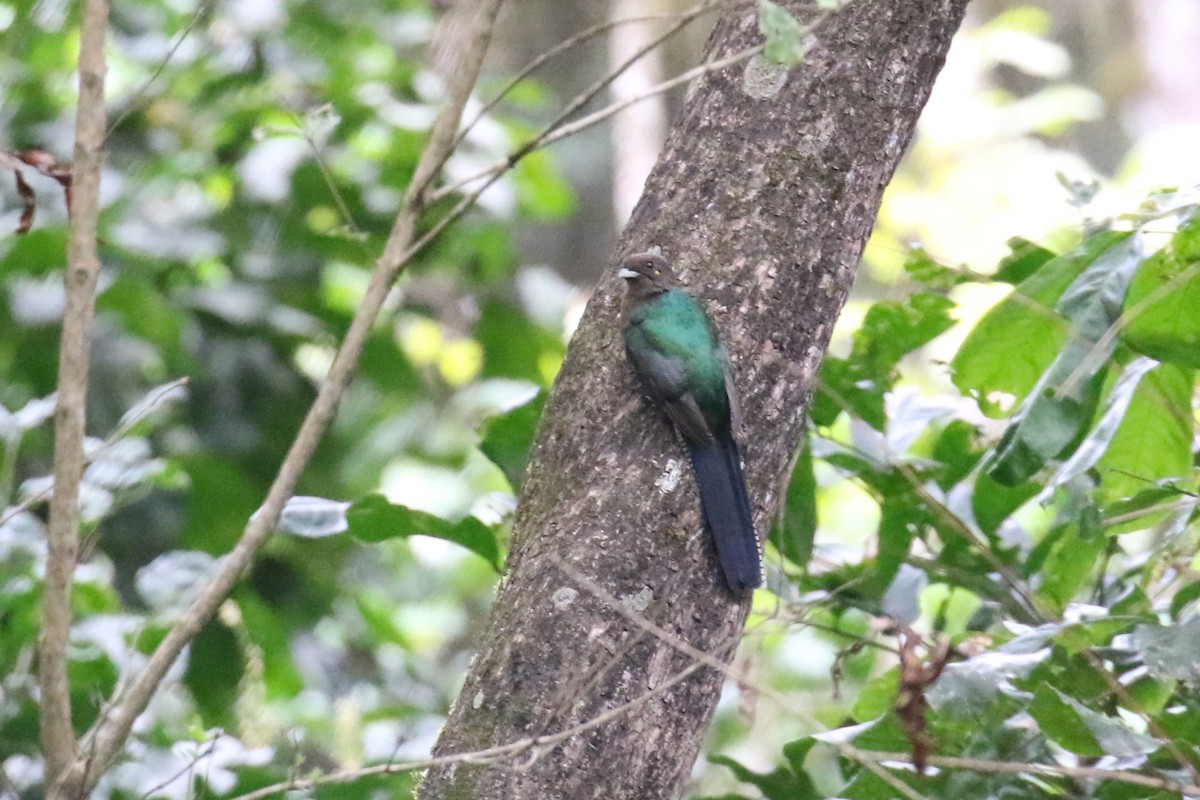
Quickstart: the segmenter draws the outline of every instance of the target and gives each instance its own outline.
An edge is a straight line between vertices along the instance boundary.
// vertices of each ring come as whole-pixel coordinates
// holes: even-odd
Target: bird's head
[[[656,252],[645,252],[631,255],[625,258],[617,275],[625,280],[630,298],[644,298],[667,290],[677,285],[676,279],[667,261]]]

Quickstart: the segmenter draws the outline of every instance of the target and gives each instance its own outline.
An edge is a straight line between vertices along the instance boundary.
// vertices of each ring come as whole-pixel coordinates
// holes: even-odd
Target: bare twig
[[[507,157],[476,173],[442,187],[432,194],[431,200],[438,200],[457,192],[478,181],[490,178],[482,187],[485,188],[528,154],[596,125],[632,105],[665,92],[703,76],[738,64],[761,52],[764,46],[759,45],[724,58],[705,63],[644,91],[585,116],[569,124],[562,121],[600,93],[615,77],[615,73],[599,85],[593,87],[573,100],[557,119]]]
[[[1195,761],[1187,756],[1170,735],[1153,717],[1142,710],[1142,704],[1136,701],[1125,686],[1105,666],[1100,656],[1093,649],[1085,649],[1081,653],[1125,708],[1137,715],[1144,721],[1150,734],[1162,741],[1164,747],[1182,768],[1190,773],[1193,783],[1200,785],[1200,772]]]
[[[141,106],[149,89],[160,76],[183,43],[194,30],[201,19],[206,16],[214,0],[201,0],[185,28],[177,35],[176,39],[151,74],[139,88],[128,102],[125,108],[110,125],[105,135],[106,140],[133,113]]]
[[[471,129],[503,100],[515,87],[545,64],[562,54],[595,38],[619,26],[658,20],[682,20],[688,22],[703,14],[713,11],[722,6],[722,0],[708,0],[684,12],[676,13],[642,15],[606,20],[584,29],[569,37],[532,60],[504,85],[492,100],[485,104],[462,129],[458,136],[456,143],[461,143]],[[617,71],[623,70],[628,64],[620,66]]]
[[[961,537],[972,548],[1001,576],[1012,591],[1011,596],[1006,594],[1001,597],[1006,607],[1032,621],[1045,621],[1045,616],[1019,575],[1010,568],[981,540],[963,520],[929,491],[911,466],[901,463],[898,456],[888,448],[890,464],[909,484],[917,496],[946,524],[946,529]],[[846,399],[818,378],[818,387],[830,396],[841,409],[853,413],[850,405]],[[947,571],[944,565],[937,565],[938,570]]]
[[[998,761],[948,756],[929,756],[928,765],[948,769],[960,769],[984,773],[1003,773],[1026,774],[1085,780],[1107,780],[1175,792],[1187,797],[1200,797],[1200,785],[1187,784],[1167,779],[1148,776],[1135,772],[1083,766],[1068,766]],[[909,753],[868,751],[842,744],[837,748],[846,755],[862,764],[894,762],[898,764],[909,765],[913,762]]]
[[[237,796],[232,800],[257,800],[291,790],[305,791],[324,785],[352,782],[366,777],[416,771],[456,763],[485,764],[514,759],[520,755],[529,754],[521,766],[527,766],[562,742],[610,722],[651,700],[689,677],[705,665],[694,661],[671,677],[627,702],[606,711],[584,722],[550,735],[523,738],[507,744],[481,750],[405,762],[394,762],[332,773],[311,778],[293,779],[258,789],[249,793]]]
[[[432,203],[463,189],[466,185],[481,181],[469,194],[465,196],[448,212],[428,229],[424,235],[409,247],[402,257],[405,262],[423,249],[447,227],[472,208],[481,195],[528,154],[546,145],[598,123],[635,103],[708,73],[717,71],[745,60],[761,51],[762,47],[758,46],[726,58],[702,65],[636,96],[601,110],[570,125],[553,132],[548,128],[505,159],[477,174],[429,193],[428,202]],[[571,128],[567,133],[560,135],[565,128]]]
[[[694,659],[698,662],[718,670],[741,685],[752,687],[760,694],[770,698],[791,712],[805,719],[817,729],[826,727],[813,717],[808,710],[795,703],[781,693],[767,686],[759,684],[743,672],[710,653],[701,650],[671,633],[630,608],[593,580],[556,555],[550,555],[550,560],[565,574],[590,594],[604,603],[630,622],[676,650]],[[736,644],[736,640],[728,644]]]
[[[169,786],[180,778],[193,772],[197,763],[202,759],[206,758],[214,752],[220,739],[224,735],[222,731],[217,731],[216,735],[209,739],[202,748],[198,747],[193,757],[173,775],[169,776],[156,785],[142,793],[140,800],[147,800]]]
[[[1102,522],[1105,528],[1112,527],[1161,513],[1174,512],[1179,513],[1191,511],[1200,505],[1200,499],[1194,498],[1187,498],[1182,500],[1149,506],[1121,514],[1105,517]]]
[[[1045,615],[1025,586],[1024,581],[995,554],[957,515],[929,492],[911,467],[904,465],[898,465],[897,470],[906,480],[920,499],[946,523],[947,529],[957,534],[970,546],[1002,577],[1012,590],[1024,603],[1028,614],[1038,621],[1046,621]]]
[[[100,265],[96,249],[100,174],[105,124],[104,91],[106,38],[108,9],[106,0],[85,0],[79,54],[79,88],[73,173],[73,204],[69,216],[68,264],[64,279],[66,296],[59,359],[54,455],[54,491],[50,507],[47,562],[43,593],[43,616],[38,639],[41,739],[48,785],[64,772],[74,755],[75,747],[71,713],[67,650],[72,616],[72,583],[78,545],[79,519],[78,496],[84,461],[83,448],[91,327]]]
[[[324,381],[258,513],[249,521],[237,545],[223,561],[220,569],[151,655],[142,673],[133,680],[125,697],[87,733],[80,749],[87,756],[75,759],[56,796],[71,799],[88,795],[123,746],[138,715],[145,709],[173,662],[216,610],[247,568],[277,522],[278,516],[336,411],[375,320],[399,272],[404,267],[420,213],[426,207],[428,187],[450,153],[463,108],[476,81],[501,0],[482,0],[475,16],[470,50],[466,51],[448,90],[446,103],[438,115],[383,252],[371,276],[370,284]]]
[[[337,207],[347,229],[361,242],[362,236],[362,231],[355,220],[342,192],[337,185],[322,147],[313,134],[310,125],[289,107],[288,112],[296,125],[301,136],[308,146],[325,184]]]

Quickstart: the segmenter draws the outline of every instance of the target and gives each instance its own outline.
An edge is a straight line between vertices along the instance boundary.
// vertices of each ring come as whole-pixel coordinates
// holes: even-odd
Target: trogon
[[[664,257],[654,252],[633,254],[624,260],[618,274],[625,281],[627,290],[622,310],[623,332],[627,356],[648,395],[665,412],[686,442],[696,476],[705,523],[712,537],[727,586],[739,597],[762,583],[761,550],[755,531],[735,433],[740,426],[740,412],[728,358],[713,325],[700,303],[682,288]]]

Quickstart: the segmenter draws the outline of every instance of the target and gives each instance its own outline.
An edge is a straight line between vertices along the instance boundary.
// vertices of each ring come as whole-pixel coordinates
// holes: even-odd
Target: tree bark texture
[[[687,455],[666,421],[641,394],[624,356],[618,317],[621,289],[614,267],[625,254],[658,245],[694,294],[705,302],[730,353],[743,408],[742,452],[758,530],[765,533],[779,503],[818,365],[848,291],[886,185],[901,158],[968,0],[856,0],[820,23],[804,65],[786,72],[755,59],[707,76],[694,87],[615,253],[595,264],[604,270],[546,407],[520,497],[511,553],[488,628],[434,755],[445,756],[534,739],[530,747],[499,761],[447,764],[429,771],[419,793],[421,798],[671,798],[681,793],[717,700],[724,675],[681,650],[679,641],[729,662],[748,611],[748,602],[734,600],[724,587],[704,525]],[[719,59],[761,44],[753,5],[741,4],[721,17],[708,44],[707,59]],[[632,709],[569,737],[558,735],[639,698]],[[631,622],[629,613],[638,613],[670,635],[666,638]],[[812,19],[813,6],[787,3],[799,19]]]

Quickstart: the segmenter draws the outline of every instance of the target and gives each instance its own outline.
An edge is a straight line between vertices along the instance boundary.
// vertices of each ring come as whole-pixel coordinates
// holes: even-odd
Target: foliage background
[[[1197,239],[1193,194],[1148,195],[1153,189],[1195,185],[1200,98],[1174,43],[1200,25],[1182,4],[980,2],[958,38],[907,162],[893,183],[826,366],[784,516],[774,531],[770,591],[759,593],[739,662],[764,692],[784,692],[788,705],[728,686],[693,794],[885,797],[893,790],[809,733],[879,720],[852,741],[875,751],[912,749],[894,705],[898,683],[896,621],[952,644],[952,665],[929,695],[933,752],[982,759],[1102,766],[1195,782],[1200,711],[1195,502]],[[123,670],[134,670],[259,503],[355,308],[442,95],[429,47],[436,15],[422,2],[192,4],[148,0],[114,7],[109,58],[109,141],[89,429],[95,438],[84,494],[88,551],[78,571],[71,665],[76,725],[89,725]],[[101,787],[110,797],[230,797],[276,780],[427,754],[469,660],[473,629],[485,618],[525,447],[581,303],[614,241],[610,140],[598,129],[526,159],[406,272],[367,348],[357,380],[298,491],[351,503],[349,535],[334,532],[330,504],[298,508],[188,654],[140,724],[125,761]],[[23,205],[12,179],[0,183],[0,508],[0,751],[4,796],[40,793],[34,660],[46,481],[66,228],[62,194],[54,181],[27,171],[38,209],[31,232],[15,236]],[[77,37],[74,5],[25,0],[0,4],[0,148],[70,157]],[[606,68],[603,41],[594,41],[525,82],[478,122],[446,169],[453,180],[501,158]],[[520,65],[599,13],[590,3],[532,31],[533,4],[511,4],[479,99],[489,98]],[[1062,779],[946,770],[913,784],[931,796],[1079,796],[1095,787]],[[405,795],[414,779],[403,775],[320,790],[319,796]],[[661,52],[667,69],[695,62],[704,21]],[[1108,797],[1153,796],[1109,780],[1096,789]],[[1010,489],[983,474],[998,462]]]

